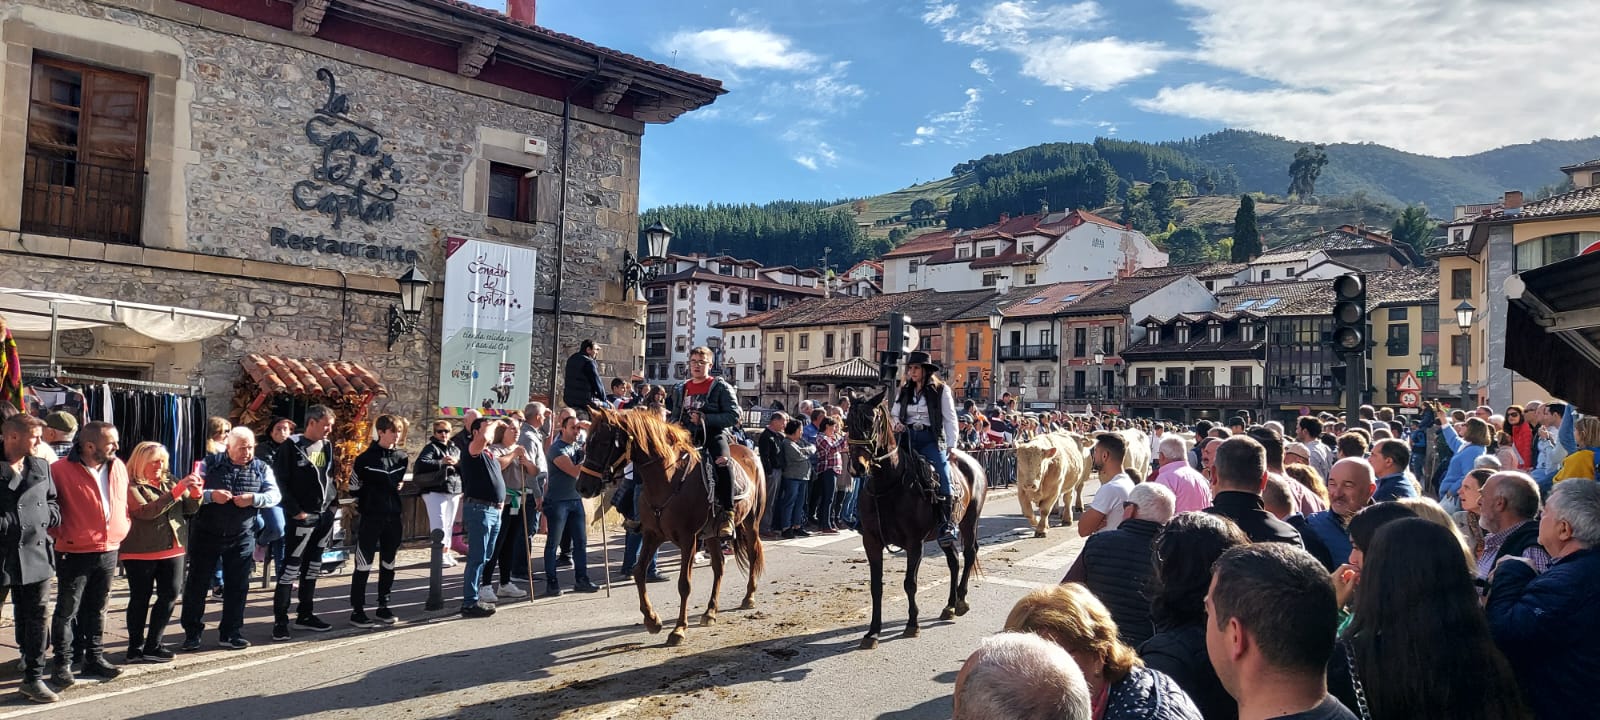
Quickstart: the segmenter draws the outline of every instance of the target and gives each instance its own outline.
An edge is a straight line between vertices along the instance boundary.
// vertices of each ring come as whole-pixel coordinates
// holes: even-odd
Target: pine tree
[[[1249,194],[1241,195],[1241,204],[1235,215],[1233,237],[1234,241],[1231,250],[1231,262],[1246,262],[1262,253],[1261,240],[1258,228],[1254,200]]]

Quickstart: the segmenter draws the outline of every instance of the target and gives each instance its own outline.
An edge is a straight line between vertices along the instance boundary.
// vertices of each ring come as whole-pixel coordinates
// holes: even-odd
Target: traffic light
[[[1367,346],[1367,311],[1365,278],[1362,274],[1353,273],[1336,277],[1333,283],[1335,302],[1333,311],[1334,325],[1332,339],[1335,352],[1342,355],[1364,354]]]

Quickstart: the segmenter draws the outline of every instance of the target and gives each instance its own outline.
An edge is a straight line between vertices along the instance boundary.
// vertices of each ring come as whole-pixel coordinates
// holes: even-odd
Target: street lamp
[[[1095,351],[1092,357],[1096,370],[1094,384],[1101,389],[1097,394],[1097,399],[1103,399],[1109,397],[1103,383],[1102,367],[1105,360],[1105,353],[1102,351]]]
[[[388,350],[392,351],[393,346],[400,337],[415,332],[431,282],[413,263],[408,271],[397,279],[400,293],[400,305],[391,305],[389,310],[388,327]]]
[[[1462,332],[1463,340],[1461,344],[1463,351],[1459,360],[1462,367],[1461,395],[1464,409],[1474,405],[1469,396],[1468,373],[1468,366],[1471,358],[1469,332],[1473,323],[1476,308],[1465,299],[1455,307],[1457,325]]]
[[[664,261],[669,245],[674,233],[661,222],[657,221],[645,230],[646,240],[649,255],[641,260],[635,258],[630,249],[626,248],[621,273],[624,297],[626,298],[630,290],[642,292],[642,284],[654,280],[659,274],[659,266],[654,263],[646,267],[642,261]]]
[[[999,365],[1000,350],[999,345],[999,331],[1004,320],[1004,316],[999,306],[996,306],[989,316],[989,324],[991,331],[992,356],[991,393],[991,403],[997,405],[999,401],[999,394],[998,389],[1000,384]]]

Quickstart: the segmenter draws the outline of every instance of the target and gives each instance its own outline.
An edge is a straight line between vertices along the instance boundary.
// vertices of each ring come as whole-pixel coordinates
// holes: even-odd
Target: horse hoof
[[[959,600],[954,609],[956,615],[959,616],[965,615],[970,609],[969,604],[964,600]]]
[[[919,636],[920,632],[919,628],[913,626],[909,626],[902,632],[902,637],[907,638],[914,638]]]
[[[956,611],[954,607],[946,607],[942,612],[939,619],[945,621],[952,620],[956,615]]]
[[[659,634],[663,628],[658,619],[648,618],[644,620],[645,627],[650,634]]]
[[[1046,531],[1040,530],[1035,530],[1033,537],[1036,538],[1043,538],[1047,537]]]
[[[717,622],[717,618],[714,616],[703,616],[701,620],[701,626],[714,626]]]
[[[680,646],[683,642],[685,638],[685,633],[681,630],[676,629],[668,634],[665,645],[669,647],[673,647]]]
[[[743,601],[739,607],[739,609],[744,610],[750,610],[755,608],[756,606],[753,599],[748,598]]]
[[[880,640],[874,636],[869,636],[862,639],[858,649],[867,650],[877,649]]]

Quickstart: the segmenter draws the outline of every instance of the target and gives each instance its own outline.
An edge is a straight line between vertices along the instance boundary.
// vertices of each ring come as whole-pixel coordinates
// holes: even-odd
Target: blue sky
[[[542,0],[537,23],[586,40],[720,79],[730,91],[711,106],[664,126],[649,126],[643,145],[641,210],[662,204],[834,198],[875,194],[946,176],[958,162],[1043,142],[1085,140],[1100,136],[1150,140],[1178,139],[1225,127],[1254,129],[1298,139],[1380,143],[1434,156],[1464,154],[1534,139],[1586,137],[1600,133],[1600,84],[1579,80],[1600,22],[1588,0],[1549,0],[1533,4],[1470,0],[807,0],[796,1]],[[474,0],[500,10],[499,0]]]

